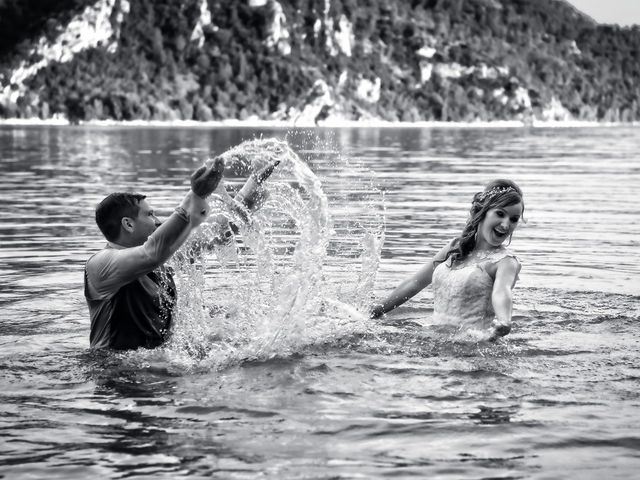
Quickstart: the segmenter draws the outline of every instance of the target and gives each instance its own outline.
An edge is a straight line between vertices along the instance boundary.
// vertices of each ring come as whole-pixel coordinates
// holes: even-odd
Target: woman
[[[483,191],[474,194],[469,218],[460,236],[451,241],[414,275],[400,284],[382,303],[373,306],[370,311],[371,318],[377,318],[401,305],[429,285],[433,283],[434,297],[434,317],[437,323],[455,324],[468,331],[481,331],[485,339],[494,340],[509,333],[511,329],[512,305],[512,290],[515,285],[521,265],[518,259],[504,247],[504,243],[510,239],[524,212],[523,192],[513,181],[500,179],[490,182]]]

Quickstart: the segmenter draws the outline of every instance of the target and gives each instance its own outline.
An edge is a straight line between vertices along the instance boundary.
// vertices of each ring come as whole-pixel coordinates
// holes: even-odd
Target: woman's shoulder
[[[448,257],[449,252],[455,247],[458,238],[453,238],[444,245],[436,254],[433,258],[434,263],[441,263],[445,261]]]

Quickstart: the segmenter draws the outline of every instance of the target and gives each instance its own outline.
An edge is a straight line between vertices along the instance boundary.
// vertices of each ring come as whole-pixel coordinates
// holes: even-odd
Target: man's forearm
[[[190,192],[183,200],[179,207],[177,207],[175,212],[152,234],[144,245],[144,250],[146,255],[155,262],[161,264],[168,260],[172,254],[176,252],[185,241],[193,229],[200,224],[206,215],[208,206],[205,200]]]

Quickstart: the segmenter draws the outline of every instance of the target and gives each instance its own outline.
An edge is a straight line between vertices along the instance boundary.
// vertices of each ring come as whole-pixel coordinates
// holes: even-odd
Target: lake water
[[[0,132],[0,372],[0,478],[128,478],[311,479],[436,478],[629,479],[640,469],[640,227],[637,201],[640,184],[640,129],[634,128],[517,129],[374,129],[314,130],[174,128],[1,127]],[[88,349],[89,319],[82,291],[83,262],[105,244],[93,221],[93,206],[112,190],[140,190],[157,210],[169,213],[187,190],[187,174],[208,156],[224,152],[247,139],[285,139],[297,156],[272,177],[272,197],[257,215],[257,232],[179,272],[179,294],[182,302],[171,344],[155,352],[97,353]],[[510,246],[524,264],[515,292],[514,331],[498,344],[458,342],[432,323],[432,298],[430,288],[379,322],[368,321],[357,313],[371,298],[380,298],[462,230],[473,194],[489,180],[504,177],[513,179],[525,190],[525,218]],[[238,185],[246,170],[229,170],[229,186]]]

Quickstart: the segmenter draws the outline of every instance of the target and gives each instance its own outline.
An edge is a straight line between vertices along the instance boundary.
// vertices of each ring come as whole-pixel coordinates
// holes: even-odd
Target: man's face
[[[132,219],[134,228],[132,233],[134,245],[142,245],[148,238],[161,224],[159,220],[155,215],[153,209],[146,200],[141,200],[138,205],[139,209],[138,216]]]

